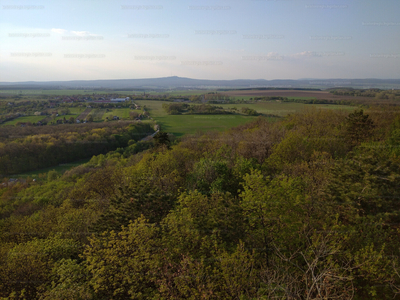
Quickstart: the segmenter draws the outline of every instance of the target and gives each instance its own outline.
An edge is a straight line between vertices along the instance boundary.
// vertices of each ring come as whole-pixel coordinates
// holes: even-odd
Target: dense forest
[[[52,166],[62,163],[66,163],[100,154],[104,154],[112,150],[130,145],[136,142],[154,132],[151,125],[140,123],[118,122],[116,123],[93,123],[64,126],[50,126],[38,128],[26,127],[5,127],[0,134],[0,175],[10,175]]]
[[[95,156],[87,163],[58,176],[49,176],[45,182],[4,182],[0,189],[0,299],[242,299],[400,299],[400,109],[377,107],[349,113],[339,110],[308,109],[272,123],[261,117],[252,123],[223,132],[199,133],[170,144],[167,134],[159,134],[152,148],[133,155],[123,155],[121,150]],[[24,145],[29,142],[27,136],[19,144]]]

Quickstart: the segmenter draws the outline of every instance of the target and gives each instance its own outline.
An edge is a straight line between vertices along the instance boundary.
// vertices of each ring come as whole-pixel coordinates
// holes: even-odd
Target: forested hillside
[[[121,122],[117,123],[93,123],[65,126],[51,126],[39,128],[25,127],[14,127],[4,128],[0,136],[0,175],[8,175],[53,166],[62,163],[66,163],[100,154],[104,154],[120,147],[125,147],[141,139],[154,132],[151,125],[139,123],[133,124],[129,122]]]
[[[169,144],[166,135],[160,135],[153,148],[133,155],[121,150],[93,157],[90,162],[69,171],[59,178],[50,176],[46,182],[4,183],[0,189],[0,299],[242,299],[400,299],[400,111],[394,108],[376,108],[348,113],[343,111],[310,109],[271,123],[260,117],[254,122],[223,133],[208,133],[185,137],[179,142]],[[14,147],[36,142],[27,137],[15,143]],[[98,129],[94,129],[88,135],[93,136]]]

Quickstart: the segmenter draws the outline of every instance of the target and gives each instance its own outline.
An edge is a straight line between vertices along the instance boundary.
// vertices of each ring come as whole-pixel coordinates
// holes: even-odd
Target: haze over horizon
[[[62,0],[55,2],[47,0],[35,2],[3,0],[0,6],[0,82],[129,79],[157,78],[173,76],[199,79],[222,80],[245,79],[353,79],[357,78],[398,79],[400,67],[400,40],[398,35],[400,27],[400,3],[396,0],[379,1],[339,0],[335,1],[311,0],[188,1],[178,0],[171,3],[164,0],[111,2],[106,0],[68,1]]]

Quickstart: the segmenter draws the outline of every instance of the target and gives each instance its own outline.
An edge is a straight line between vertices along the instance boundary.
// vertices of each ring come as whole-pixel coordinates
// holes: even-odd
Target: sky
[[[202,79],[300,79],[365,78],[400,79],[400,0],[392,0],[185,0],[31,0],[0,0],[0,81],[4,82],[152,78],[175,76]]]

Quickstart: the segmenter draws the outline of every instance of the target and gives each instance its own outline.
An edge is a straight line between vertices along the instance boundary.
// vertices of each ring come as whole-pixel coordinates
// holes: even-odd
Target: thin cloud
[[[52,27],[51,32],[58,34],[68,35],[72,35],[81,37],[90,36],[99,36],[98,34],[94,34],[87,31],[74,31],[58,28],[53,28]]]
[[[68,30],[56,28],[52,28],[51,31],[52,33],[61,34],[65,34],[67,31]]]
[[[93,34],[87,31],[71,31],[71,33],[77,36],[98,36],[95,34]]]

